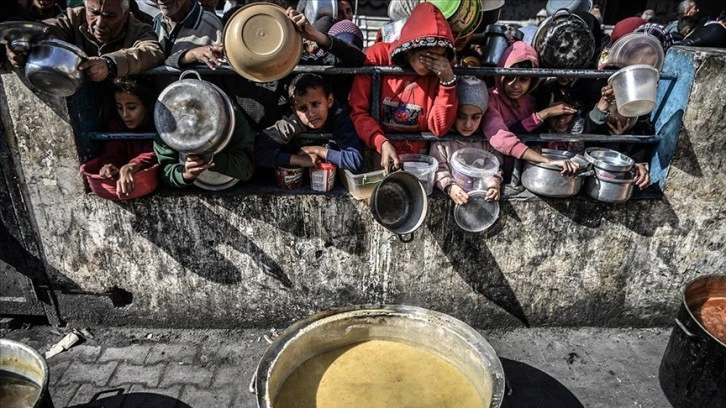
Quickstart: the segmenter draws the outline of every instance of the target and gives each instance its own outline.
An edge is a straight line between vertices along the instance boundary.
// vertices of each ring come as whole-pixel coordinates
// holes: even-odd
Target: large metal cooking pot
[[[533,45],[540,57],[540,67],[545,68],[557,68],[570,69],[585,68],[590,61],[595,50],[595,42],[594,37],[586,22],[580,17],[566,9],[561,9],[548,17],[540,24],[533,40]]]
[[[45,358],[32,348],[22,343],[7,339],[0,339],[0,372],[11,377],[2,379],[3,383],[7,380],[9,384],[2,383],[4,387],[15,383],[14,389],[8,390],[10,394],[3,398],[3,401],[8,402],[10,406],[26,406],[34,408],[52,408],[53,404],[48,390],[49,372]],[[17,393],[22,400],[9,400],[9,396]],[[28,402],[32,405],[27,405],[23,403]]]
[[[425,350],[444,359],[458,369],[474,386],[482,399],[482,408],[495,408],[501,406],[504,395],[504,372],[500,361],[494,350],[478,332],[461,321],[445,314],[418,307],[401,305],[386,305],[382,306],[361,306],[323,311],[296,322],[285,330],[268,348],[257,367],[254,383],[259,408],[272,408],[274,400],[288,376],[305,361],[324,352],[371,340],[385,340],[403,343]]]
[[[169,85],[160,94],[155,105],[154,114],[154,123],[161,139],[171,148],[179,152],[188,154],[205,155],[219,152],[225,148],[229,141],[234,130],[234,113],[231,100],[219,87],[202,79],[196,71],[185,71],[180,76],[180,80]],[[196,76],[196,79],[183,79],[190,75]]]
[[[588,163],[583,157],[570,152],[551,149],[542,149],[541,155],[546,158],[554,160],[570,160],[579,165],[580,170],[576,176],[562,176],[560,167],[546,163],[539,163],[528,161],[524,162],[521,180],[522,185],[529,191],[536,194],[548,197],[556,197],[560,198],[569,197],[576,195],[580,192],[585,178],[594,174],[594,172],[588,169]]]
[[[425,188],[415,175],[399,169],[388,174],[379,184],[375,186],[371,195],[370,206],[373,217],[380,224],[397,235],[402,242],[411,242],[414,237],[414,231],[421,226],[427,214],[428,206],[428,199]]]
[[[726,311],[726,275],[707,275],[696,278],[686,285],[682,293],[681,304],[672,333],[659,368],[659,376],[661,387],[669,402],[676,408],[696,407],[703,408],[718,408],[726,406]]]
[[[85,52],[77,46],[58,39],[47,39],[32,45],[25,67],[25,74],[30,83],[42,91],[58,96],[66,97],[72,95],[80,89],[85,78],[85,72],[78,70],[78,66],[88,58]]]

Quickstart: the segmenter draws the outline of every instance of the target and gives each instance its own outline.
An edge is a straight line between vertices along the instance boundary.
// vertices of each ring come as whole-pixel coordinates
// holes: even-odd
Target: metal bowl
[[[42,91],[58,96],[66,97],[72,95],[80,89],[85,78],[85,74],[78,70],[78,66],[88,58],[83,50],[74,45],[58,39],[51,39],[41,41],[31,47],[25,67],[25,74],[30,83]]]
[[[578,194],[582,187],[585,176],[590,175],[591,172],[587,172],[589,164],[582,155],[577,155],[571,152],[551,149],[542,149],[541,155],[546,158],[554,160],[569,160],[577,164],[580,168],[580,172],[575,176],[563,176],[561,173],[561,168],[552,164],[526,161],[523,166],[521,182],[526,189],[531,192],[542,196],[559,198],[570,197]]]
[[[594,147],[592,148],[587,148],[585,152],[585,158],[597,168],[611,172],[626,172],[631,170],[634,164],[634,160],[623,154],[614,150],[604,148]]]

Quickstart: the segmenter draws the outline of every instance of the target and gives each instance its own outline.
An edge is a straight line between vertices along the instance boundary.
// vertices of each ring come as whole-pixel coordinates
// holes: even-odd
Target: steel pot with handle
[[[577,164],[581,169],[576,176],[562,176],[560,167],[546,163],[537,163],[529,161],[525,161],[523,168],[521,182],[524,187],[529,191],[542,196],[562,198],[575,196],[580,192],[586,177],[591,176],[595,173],[588,169],[588,162],[581,156],[570,152],[551,149],[542,149],[541,155],[546,158],[554,160],[570,160]]]
[[[627,201],[632,195],[634,180],[634,174],[631,170],[624,179],[617,179],[606,177],[596,174],[588,178],[585,184],[584,190],[587,195],[592,198],[602,202],[613,203],[619,203]]]
[[[154,121],[157,132],[163,141],[171,148],[176,151],[187,154],[204,155],[218,153],[224,149],[231,138],[235,125],[235,118],[232,103],[228,96],[217,86],[209,82],[201,80],[200,75],[195,71],[184,71],[180,76],[180,80],[169,85],[162,91],[157,100],[154,111]],[[184,79],[192,74],[197,79]]]
[[[701,276],[688,283],[682,291],[681,304],[672,333],[664,353],[659,369],[659,378],[662,390],[673,407],[678,408],[694,407],[705,408],[726,407],[726,274]]]
[[[42,91],[58,96],[66,97],[74,94],[80,89],[86,76],[84,72],[79,70],[78,66],[88,58],[85,52],[77,46],[58,39],[47,39],[32,45],[25,67],[25,74],[29,82]]]
[[[414,237],[414,233],[423,223],[427,214],[428,206],[428,198],[424,187],[415,175],[402,170],[397,170],[390,173],[374,188],[371,195],[370,206],[373,217],[380,224],[397,235],[402,242],[411,242]]]

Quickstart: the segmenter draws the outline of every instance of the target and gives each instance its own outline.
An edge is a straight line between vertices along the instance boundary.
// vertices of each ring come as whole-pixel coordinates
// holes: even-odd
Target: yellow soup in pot
[[[382,340],[371,340],[322,353],[309,359],[297,368],[284,382],[274,401],[273,408],[398,408],[489,407],[491,395],[481,396],[463,373],[440,357],[428,351],[401,343]]]

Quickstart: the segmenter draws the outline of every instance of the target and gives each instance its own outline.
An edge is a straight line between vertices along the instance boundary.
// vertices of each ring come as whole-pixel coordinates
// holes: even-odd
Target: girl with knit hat
[[[454,55],[454,39],[448,22],[436,6],[428,2],[417,5],[404,25],[399,40],[393,43],[377,42],[366,50],[366,65],[381,66],[398,66],[414,72],[412,74],[398,75],[382,75],[381,80],[378,119],[371,115],[372,103],[372,80],[370,75],[356,75],[349,98],[352,120],[359,136],[368,148],[375,149],[381,156],[380,166],[387,169],[391,163],[396,167],[400,166],[399,153],[420,153],[427,150],[427,143],[421,140],[407,141],[391,141],[385,135],[390,132],[420,132],[429,131],[438,136],[444,135],[455,121],[457,105],[456,88],[457,78],[451,66]]]
[[[503,158],[487,141],[457,140],[432,142],[429,154],[437,159],[440,165],[435,175],[436,187],[445,192],[457,204],[464,205],[468,200],[468,195],[462,186],[458,185],[453,176],[450,164],[451,157],[458,150],[465,148],[479,148],[494,154],[501,165]],[[479,130],[483,116],[487,110],[488,100],[487,88],[484,82],[474,77],[462,77],[458,84],[456,91],[459,102],[456,118],[454,122],[454,129],[458,135],[468,138]],[[492,201],[498,200],[500,196],[500,186],[502,179],[501,170],[485,181],[487,189],[486,199]]]

